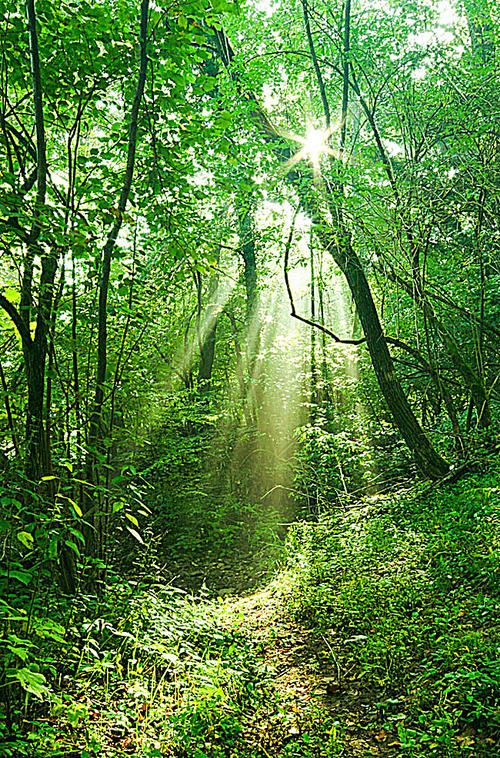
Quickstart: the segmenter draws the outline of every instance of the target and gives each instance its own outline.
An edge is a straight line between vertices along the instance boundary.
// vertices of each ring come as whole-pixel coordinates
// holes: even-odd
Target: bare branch
[[[319,323],[305,317],[300,316],[296,311],[288,273],[288,267],[289,255],[293,236],[295,221],[300,207],[300,203],[293,217],[290,230],[285,249],[284,262],[284,275],[285,283],[291,308],[290,316],[308,325],[321,331],[334,339],[336,343],[342,344],[359,345],[365,342],[365,338],[357,339],[342,339],[331,330]]]

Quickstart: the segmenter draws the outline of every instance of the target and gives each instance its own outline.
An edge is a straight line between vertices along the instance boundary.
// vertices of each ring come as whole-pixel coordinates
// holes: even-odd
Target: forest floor
[[[349,756],[353,758],[373,756],[397,756],[400,743],[397,734],[381,729],[379,722],[378,693],[363,686],[353,671],[345,667],[342,652],[342,639],[332,628],[327,636],[296,622],[287,612],[277,585],[273,582],[267,587],[246,596],[230,598],[224,603],[223,624],[239,628],[257,644],[263,662],[269,667],[273,697],[266,701],[245,719],[242,737],[251,754],[269,757],[279,754],[294,756]]]
[[[16,716],[21,726],[0,739],[0,755],[9,758],[345,758],[500,758],[500,665],[498,654],[500,639],[500,464],[448,486],[369,500],[291,526],[279,550],[277,540],[258,540],[260,552],[213,546],[157,562],[158,570],[127,578],[111,573],[102,595],[75,597],[69,622],[65,605],[56,624],[42,607],[33,616],[42,674],[29,680],[40,684],[38,694],[18,702]]]
[[[257,656],[269,680],[269,695],[244,717],[240,743],[241,754],[269,758],[279,755],[301,758],[333,758],[340,755],[351,758],[389,757],[401,755],[398,733],[384,729],[381,722],[382,690],[366,686],[345,656],[345,637],[333,628],[321,632],[295,620],[284,597],[279,575],[273,579],[270,567],[266,565],[265,556],[256,557],[234,554],[229,557],[206,556],[172,565],[170,571],[173,579],[192,592],[209,594],[218,598],[220,603],[219,624],[229,633],[235,630],[258,650]]]
[[[425,486],[419,491],[377,497],[319,518],[317,522],[298,522],[290,528],[273,576],[263,550],[260,561],[245,554],[199,556],[176,569],[176,578],[217,605],[217,622],[245,657],[250,647],[261,673],[252,679],[260,693],[254,700],[240,699],[238,733],[203,745],[197,757],[226,755],[230,758],[367,758],[371,756],[495,758],[500,756],[498,626],[500,575],[498,462],[494,467],[441,487]],[[225,744],[226,752],[213,752],[215,746]]]

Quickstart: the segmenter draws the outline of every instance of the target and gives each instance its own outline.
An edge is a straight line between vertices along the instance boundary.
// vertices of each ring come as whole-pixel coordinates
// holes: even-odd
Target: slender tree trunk
[[[412,268],[411,272],[412,280],[411,284],[394,275],[394,277],[404,288],[408,294],[422,310],[425,318],[434,325],[453,363],[471,391],[471,395],[478,414],[478,425],[484,428],[489,427],[492,423],[487,393],[481,375],[475,372],[463,357],[462,351],[449,331],[437,317],[431,305],[427,302],[420,269],[420,248],[418,242],[414,240],[413,231],[407,220],[403,219],[402,224],[408,243]],[[350,83],[359,100],[370,126],[390,184],[393,190],[396,205],[400,204],[400,196],[391,161],[385,149],[372,111],[363,97],[355,75],[354,69],[351,64],[352,81]],[[344,82],[348,72],[344,71]]]
[[[401,285],[408,295],[416,301],[430,324],[434,327],[448,353],[453,364],[471,393],[471,398],[477,412],[478,424],[481,428],[488,428],[492,422],[488,395],[480,373],[476,372],[463,357],[463,352],[454,337],[442,322],[436,315],[433,308],[421,293],[420,289],[401,278],[396,276],[389,272],[388,276],[395,279]]]
[[[248,407],[247,396],[243,366],[243,362],[236,321],[234,314],[228,307],[224,311],[230,321],[233,331],[233,335],[236,359],[236,373],[245,420],[248,427],[252,426],[253,421]]]
[[[486,0],[464,0],[464,6],[471,39],[471,46],[474,57],[477,64],[485,64],[493,61],[495,54],[495,29]]]
[[[72,312],[71,328],[72,346],[72,377],[74,397],[74,402],[76,425],[76,457],[79,468],[81,463],[82,433],[81,429],[82,425],[80,401],[80,387],[78,357],[77,341],[78,329],[77,295],[76,274],[75,258],[73,256],[72,263],[72,298],[71,302]]]
[[[4,404],[9,428],[14,449],[18,458],[21,459],[21,454],[17,437],[9,396],[9,392],[6,378],[0,356],[0,382],[2,387],[4,399]]]
[[[89,423],[89,441],[90,453],[89,462],[91,468],[102,445],[102,439],[101,428],[107,370],[107,308],[109,284],[112,257],[118,235],[122,225],[124,215],[131,189],[135,165],[139,110],[143,96],[147,72],[147,40],[149,0],[142,0],[141,5],[140,34],[140,62],[138,79],[131,111],[128,138],[127,162],[124,179],[118,205],[116,219],[109,233],[103,249],[101,277],[99,289],[97,362],[95,395]]]
[[[341,213],[337,213],[336,227],[332,228],[323,218],[319,208],[311,173],[307,176],[305,172],[289,171],[287,177],[297,192],[303,208],[310,218],[325,249],[331,253],[347,280],[358,312],[377,379],[395,424],[414,455],[419,468],[430,478],[440,478],[448,472],[448,465],[433,448],[415,417],[397,377],[365,273],[346,232]],[[259,132],[279,158],[290,158],[289,150],[284,147],[282,137],[263,111],[253,93],[245,93],[246,99],[252,103],[252,117]],[[222,32],[215,32],[218,52],[224,64],[230,66],[234,54],[226,35]],[[338,198],[330,198],[330,204],[338,204]]]
[[[219,281],[217,268],[219,260],[218,254],[216,264],[216,269],[210,280],[207,297],[207,305],[205,310],[207,325],[207,330],[201,341],[200,360],[197,380],[198,388],[202,395],[206,395],[210,391],[211,385],[213,365],[215,356],[216,336],[218,321],[217,305],[214,301],[217,291]]]
[[[147,73],[147,44],[149,0],[142,0],[140,19],[140,56],[138,78],[131,110],[128,136],[127,161],[123,183],[118,204],[116,220],[109,232],[103,249],[98,304],[97,361],[95,392],[89,422],[87,469],[87,477],[89,481],[99,482],[99,459],[103,457],[103,411],[107,373],[107,343],[108,337],[107,314],[108,296],[112,257],[131,190],[135,165],[139,113],[144,91]],[[86,506],[87,521],[93,515],[95,530],[89,527],[85,530],[87,553],[95,554],[103,543],[102,527],[103,523],[100,513],[102,506],[100,492],[96,505],[89,500]]]
[[[316,328],[312,326],[310,337],[310,360],[311,382],[311,393],[310,397],[311,407],[311,417],[314,422],[317,413],[318,395],[318,384],[316,354]],[[311,321],[316,322],[315,274],[314,261],[314,247],[311,233],[309,248],[310,248],[310,307]]]
[[[326,342],[326,334],[321,331],[321,390],[320,395],[322,400],[329,398],[333,400],[329,384],[327,357]],[[318,291],[319,311],[320,323],[325,324],[324,290],[323,285],[323,250],[320,251],[319,266]]]
[[[23,349],[28,395],[26,429],[27,446],[25,471],[28,478],[34,481],[38,479],[43,470],[44,454],[43,456],[44,440],[43,411],[44,404],[45,384],[46,345],[34,344]]]
[[[50,254],[42,257],[42,273],[40,289],[40,302],[35,337],[32,342],[23,341],[23,347],[28,393],[28,407],[26,431],[27,446],[25,467],[28,478],[34,480],[38,479],[43,470],[45,438],[43,424],[43,409],[45,386],[45,369],[47,354],[47,339],[48,321],[44,320],[50,317],[51,291],[56,268]],[[33,222],[29,236],[28,249],[21,291],[21,315],[28,329],[31,318],[33,264],[35,256],[36,244],[40,236],[43,210],[45,204],[47,181],[47,161],[41,72],[38,41],[36,8],[34,0],[27,0],[27,11],[36,136],[37,190]]]

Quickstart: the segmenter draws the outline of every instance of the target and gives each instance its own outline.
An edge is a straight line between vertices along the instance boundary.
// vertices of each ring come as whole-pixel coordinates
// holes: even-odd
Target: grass
[[[116,584],[109,587],[98,617],[91,612],[77,614],[66,643],[58,652],[59,660],[65,659],[65,673],[50,672],[52,666],[39,655],[36,666],[45,676],[46,690],[42,699],[32,697],[17,702],[23,712],[16,722],[20,726],[1,742],[0,750],[4,756],[56,756],[77,754],[84,758],[100,755],[115,756],[132,755],[143,758],[162,756],[223,756],[239,734],[241,716],[260,698],[263,676],[255,651],[243,634],[221,628],[219,603],[196,599],[181,591],[165,586],[135,587],[130,584]]]

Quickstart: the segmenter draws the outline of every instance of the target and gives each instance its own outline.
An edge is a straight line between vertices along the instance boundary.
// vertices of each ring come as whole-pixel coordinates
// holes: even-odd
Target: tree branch
[[[306,32],[310,52],[321,97],[325,117],[326,129],[329,131],[331,119],[329,106],[324,83],[315,50],[310,26],[308,10],[308,4],[307,0],[302,0],[303,13]]]
[[[24,345],[28,347],[32,345],[32,340],[29,328],[24,322],[18,310],[13,303],[12,303],[2,294],[0,294],[0,305],[10,318],[18,331],[20,335]]]
[[[38,219],[39,209],[45,202],[47,179],[47,167],[46,142],[43,109],[41,74],[36,23],[35,0],[27,0],[27,9],[30,44],[31,67],[35,118],[37,174],[37,190],[35,210],[35,216],[30,236],[33,243],[39,237],[40,227]]]
[[[342,339],[331,330],[319,323],[299,315],[296,311],[288,273],[288,266],[289,256],[294,230],[295,221],[300,207],[300,203],[293,217],[290,230],[285,249],[284,262],[284,278],[291,309],[290,315],[294,318],[314,328],[316,328],[334,339],[335,342],[341,344],[358,345],[363,344],[366,340],[365,338],[357,339]]]
[[[98,337],[96,383],[94,406],[91,414],[90,433],[90,440],[95,444],[98,437],[99,421],[104,401],[104,390],[107,367],[107,304],[112,255],[122,223],[132,184],[135,164],[137,141],[139,111],[143,96],[147,73],[147,39],[149,4],[149,0],[142,0],[141,5],[140,36],[140,57],[139,72],[130,117],[128,136],[127,165],[119,200],[116,219],[108,235],[103,249],[101,281],[99,291],[98,318]]]

